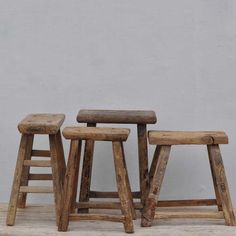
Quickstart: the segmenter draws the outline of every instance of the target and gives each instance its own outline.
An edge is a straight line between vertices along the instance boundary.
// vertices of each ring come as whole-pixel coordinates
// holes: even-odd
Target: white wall
[[[28,113],[37,112],[63,112],[67,117],[64,126],[74,124],[78,110],[82,108],[126,109],[154,109],[158,116],[158,124],[149,128],[173,130],[225,130],[230,138],[230,144],[222,147],[222,151],[233,200],[236,206],[236,186],[234,182],[236,175],[236,111],[235,107],[236,95],[236,4],[234,0],[145,0],[92,0],[81,1],[71,0],[64,1],[56,0],[26,0],[16,1],[0,0],[0,154],[0,202],[8,202],[20,136],[16,127],[18,122]],[[161,198],[206,197],[213,197],[213,190],[205,147],[178,147],[173,150],[162,191]],[[97,147],[94,166],[93,187],[99,189],[113,189],[114,182],[110,145],[100,143]],[[132,185],[136,189],[138,184],[136,138],[135,128],[125,146]],[[52,198],[35,195],[30,200],[34,202],[51,202]],[[47,145],[47,140],[39,139],[39,146]],[[67,156],[68,152],[68,142],[64,141]],[[153,153],[153,147],[150,147],[150,158]]]

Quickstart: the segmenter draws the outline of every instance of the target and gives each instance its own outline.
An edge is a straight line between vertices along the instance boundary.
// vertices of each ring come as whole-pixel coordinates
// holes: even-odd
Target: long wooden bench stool
[[[18,154],[15,172],[8,210],[6,224],[10,226],[14,225],[15,221],[17,207],[21,208],[25,208],[26,204],[27,193],[54,193],[57,223],[59,220],[59,213],[60,209],[64,177],[66,168],[62,141],[61,137],[60,128],[65,118],[65,114],[30,114],[18,124],[18,129],[22,135]],[[48,135],[49,137],[50,150],[33,150],[33,145],[34,135]],[[29,186],[28,183],[32,180],[41,180],[39,181],[48,180],[53,180],[53,187],[47,186],[42,187],[38,186]],[[30,167],[51,167],[52,171],[52,174],[39,174],[30,172]],[[49,160],[33,160],[32,157],[40,157],[49,158]]]
[[[77,117],[77,121],[80,122],[87,123],[87,127],[95,127],[98,123],[117,124],[134,124],[137,126],[138,148],[139,175],[140,190],[132,193],[134,199],[135,198],[140,199],[141,203],[135,204],[135,208],[142,208],[146,198],[148,191],[149,180],[148,171],[148,158],[147,135],[147,124],[155,124],[157,119],[154,111],[136,110],[80,110]],[[94,145],[94,140],[86,140],[83,161],[83,166],[82,177],[79,200],[79,203],[88,202],[90,198],[117,198],[118,196],[117,192],[111,192],[91,191],[91,180],[93,159]],[[80,205],[84,207],[78,209],[80,213],[84,212],[88,212],[88,208],[84,208],[86,205]],[[94,208],[91,204],[89,208]]]
[[[129,133],[129,129],[102,128],[86,127],[68,127],[63,130],[64,137],[71,140],[70,150],[66,172],[64,186],[64,190],[61,214],[58,230],[61,231],[67,231],[69,222],[69,220],[101,220],[119,222],[124,224],[125,232],[129,233],[133,233],[133,223],[132,219],[135,218],[135,214],[129,180],[125,162],[125,159],[123,146],[123,142],[127,140]],[[85,213],[75,213],[79,171],[81,150],[82,140],[91,141],[108,141],[112,142],[116,175],[117,186],[120,203],[114,202],[113,204],[118,206],[121,209],[122,215],[89,214]],[[85,203],[89,206],[89,203]],[[95,204],[99,206],[99,203]]]
[[[204,218],[225,219],[226,225],[234,226],[236,223],[226,177],[221,154],[219,144],[228,144],[228,136],[223,132],[193,132],[159,131],[149,131],[148,135],[150,144],[156,145],[156,148],[152,163],[150,170],[150,190],[147,198],[142,216],[141,225],[144,227],[151,226],[154,219],[167,218]],[[176,211],[170,212],[163,212],[155,211],[156,206],[158,206],[158,201],[162,183],[164,176],[172,144],[173,145],[207,145],[210,167],[215,191],[216,199],[181,200],[172,201],[172,206],[199,206],[218,205],[218,211],[200,212],[180,212]]]

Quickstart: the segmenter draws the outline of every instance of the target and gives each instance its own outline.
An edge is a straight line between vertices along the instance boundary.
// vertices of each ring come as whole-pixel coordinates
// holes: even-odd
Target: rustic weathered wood
[[[171,146],[161,146],[157,163],[153,177],[152,181],[150,185],[150,190],[147,198],[145,204],[144,209],[142,215],[141,226],[146,227],[151,226],[155,215],[155,208],[158,201],[159,196],[161,187],[165,172],[171,148]]]
[[[73,221],[82,220],[91,220],[89,221],[97,220],[102,221],[119,222],[124,223],[125,219],[125,217],[123,216],[112,215],[104,214],[80,214],[76,213],[78,214],[70,214],[69,219]]]
[[[63,147],[60,132],[60,126],[64,120],[65,116],[61,114],[30,114],[23,121],[19,123],[18,127],[21,133],[22,131],[22,137],[17,162],[9,207],[9,211],[7,221],[7,225],[14,225],[15,217],[17,206],[24,209],[26,202],[27,193],[53,193],[54,191],[57,220],[58,222],[59,213],[61,202],[62,188],[65,170],[65,165]],[[45,150],[32,150],[34,134],[49,134],[50,146],[51,151]],[[28,186],[28,180],[53,180],[54,186],[54,190],[50,187],[32,186]],[[51,167],[53,174],[38,174],[30,173],[30,167]],[[50,158],[52,160],[32,160],[31,156],[40,157],[38,156]],[[20,177],[20,183],[18,182]]]
[[[66,164],[65,160],[63,144],[61,135],[61,131],[59,130],[56,135],[57,151],[58,158],[58,162],[60,170],[60,174],[59,177],[61,178],[60,181],[62,184],[63,186],[64,184],[64,178],[66,170]]]
[[[51,167],[51,161],[39,160],[25,160],[24,162],[24,166],[39,167]]]
[[[77,165],[78,167],[80,162],[81,148],[81,141],[75,140],[71,140],[70,150],[65,177],[64,186],[64,191],[62,197],[62,207],[60,213],[60,218],[58,226],[58,231],[67,231],[68,226],[69,222],[69,217],[71,209],[73,197],[74,189],[74,185],[76,174],[77,176],[76,171],[78,170]]]
[[[139,124],[155,124],[157,119],[154,111],[148,111],[128,110],[80,110],[78,114],[77,119],[78,122],[91,123],[108,123]]]
[[[222,206],[223,211],[226,224],[226,225],[235,226],[236,224],[235,216],[232,205],[226,177],[222,158],[220,150],[219,145],[209,145],[208,147],[209,153],[209,157],[211,161],[214,174],[215,174],[216,185],[217,185],[219,195],[221,200]]]
[[[36,157],[51,157],[51,155],[49,150],[32,150],[31,155],[31,156]]]
[[[20,192],[25,193],[53,193],[53,188],[48,186],[21,186],[20,188]]]
[[[97,191],[90,191],[89,193],[89,197],[92,198],[119,198],[118,193],[119,192],[107,192],[103,191],[105,192]],[[139,191],[137,192],[132,192],[132,197],[137,199],[140,198],[140,193]]]
[[[73,221],[76,220],[97,220],[104,221],[119,222],[124,223],[125,219],[125,217],[123,216],[110,215],[100,214],[70,214],[69,219]]]
[[[81,182],[79,200],[81,202],[87,202],[89,201],[90,193],[91,182],[92,172],[93,158],[94,148],[94,144],[95,144],[93,140],[86,140],[85,142],[84,153],[83,162]],[[89,209],[88,208],[82,209],[78,208],[78,212],[81,213],[88,213]],[[96,127],[96,124],[92,123],[88,123],[87,126],[88,127]]]
[[[186,200],[164,200],[160,201],[160,199],[157,203],[157,207],[177,207],[184,206],[182,207],[193,206],[210,206],[217,205],[216,199],[188,199]]]
[[[126,176],[127,189],[130,203],[132,214],[133,219],[135,220],[136,218],[135,206],[133,200],[131,188],[129,179],[128,174],[127,163],[126,165],[125,154],[123,144],[121,141],[121,146],[123,158],[123,163],[126,173],[125,178]]]
[[[29,174],[29,180],[52,180],[52,174]]]
[[[186,219],[195,218],[200,218],[217,219],[224,219],[223,212],[211,212],[213,211],[203,212],[187,211],[179,212],[173,211],[175,212],[161,212],[159,211],[155,213],[154,219],[164,219],[181,218],[188,218]]]
[[[31,145],[27,145],[32,142],[33,138],[33,136],[26,135],[22,135],[19,149],[18,154],[15,172],[12,189],[11,193],[10,200],[9,204],[7,217],[6,224],[10,226],[14,225],[15,221],[16,212],[18,203],[18,200],[20,187],[22,175],[23,165],[24,160],[26,157],[28,152]]]
[[[21,184],[19,185],[23,186],[27,186],[28,185],[28,181],[30,169],[30,167],[26,166],[24,166],[22,170]],[[27,145],[26,155],[24,161],[32,159],[31,158],[31,151],[33,147],[33,145],[34,135],[30,135],[28,138],[29,141]],[[18,202],[17,207],[21,208],[25,208],[26,205],[27,193],[19,193]]]
[[[144,123],[143,125],[139,124],[137,126],[138,141],[138,145],[139,165],[139,175],[140,187],[141,199],[141,203],[144,205],[146,197],[147,197],[149,184],[148,165],[148,158],[147,139],[147,133],[146,126]]]
[[[152,124],[156,123],[156,115],[154,111],[147,111],[125,110],[80,110],[77,119],[78,122],[93,123],[110,123],[137,124],[137,128],[139,129],[138,134],[138,145],[140,145],[139,150],[139,164],[140,174],[139,172],[140,180],[140,187],[141,191],[132,193],[133,198],[142,198],[142,203],[144,203],[145,195],[145,191],[147,195],[148,181],[148,164],[147,141],[146,128],[146,124]],[[114,197],[114,198],[118,197],[118,193],[113,193],[107,192],[95,194],[94,195],[95,191],[90,191],[90,197],[100,198],[100,196],[105,198]],[[82,176],[82,183],[84,180]],[[146,140],[143,139],[146,138]],[[141,149],[144,148],[144,150]]]
[[[152,161],[150,168],[149,175],[149,185],[152,180],[155,172],[155,171],[158,160],[158,158],[160,154],[160,146],[157,145],[155,149],[155,150]]]
[[[128,129],[112,128],[90,127],[65,127],[63,131],[63,135],[66,139],[70,139],[74,140],[78,139],[85,140],[89,140],[108,141],[123,141],[127,140],[130,130]]]
[[[56,219],[57,225],[59,222],[59,217],[62,200],[62,196],[63,188],[62,181],[61,181],[64,177],[63,173],[61,171],[59,161],[58,148],[57,141],[57,137],[54,133],[53,135],[49,135],[49,142],[50,146],[51,160],[50,162],[52,170],[53,184],[54,197],[56,213]]]
[[[115,236],[124,235],[121,231],[122,227],[121,223],[101,221],[97,221],[93,223],[90,221],[82,221],[76,228],[76,222],[72,222],[71,230],[63,234],[55,231],[55,224],[53,220],[55,216],[54,205],[43,204],[37,205],[29,205],[24,209],[19,211],[20,219],[14,227],[5,227],[4,224],[5,223],[8,204],[0,203],[0,226],[0,235],[5,236],[47,236],[51,235],[56,236],[64,235],[69,236]],[[208,236],[232,236],[236,235],[236,227],[226,227],[224,224],[224,219],[194,219],[192,218],[188,219],[180,218],[175,220],[159,220],[155,227],[148,228],[141,228],[139,220],[134,221],[134,226],[136,230],[135,236],[167,236],[171,235],[176,236],[197,236],[201,235]],[[173,210],[177,212],[180,211],[196,211],[196,208],[180,207],[182,208],[168,209],[158,209],[157,213],[165,211],[169,211]],[[102,210],[104,214],[108,213],[113,214],[110,210]],[[208,211],[207,207],[203,207],[200,211]],[[94,210],[93,213],[99,213],[101,210]],[[114,211],[115,216],[118,212]]]
[[[148,135],[150,144],[161,145],[187,145],[194,144],[198,145],[203,144],[228,144],[228,138],[225,132],[219,131],[167,131],[149,131]]]
[[[121,210],[125,218],[124,224],[125,232],[129,233],[133,233],[134,229],[133,228],[133,223],[132,218],[133,218],[132,214],[132,210],[133,204],[130,204],[130,200],[129,196],[127,179],[126,174],[127,176],[126,170],[124,165],[122,147],[120,142],[113,142],[112,144],[113,148],[114,158],[116,177],[117,185],[121,206]]]
[[[212,206],[217,205],[216,199],[192,199],[190,200],[159,200],[157,203],[157,207],[180,207],[199,206]],[[76,207],[82,209],[86,208],[97,209],[120,209],[120,203],[118,202],[108,202],[94,201],[91,201],[87,202],[82,202],[76,203]],[[138,202],[134,202],[134,208],[137,209],[141,209],[143,208],[142,204]]]
[[[18,126],[19,131],[24,134],[56,134],[60,128],[63,122],[64,122],[65,116],[64,114],[30,114],[21,121]]]
[[[216,180],[216,176],[214,175],[216,175],[214,171],[215,169],[213,167],[211,155],[209,145],[207,145],[208,155],[210,167],[213,181],[213,184],[215,192],[217,204],[218,210],[220,211],[224,210],[222,208],[222,203],[218,189]]]

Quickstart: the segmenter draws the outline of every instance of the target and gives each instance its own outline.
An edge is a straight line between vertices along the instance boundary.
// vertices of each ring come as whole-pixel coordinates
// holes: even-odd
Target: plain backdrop
[[[236,2],[231,0],[82,0],[0,0],[0,202],[8,202],[13,177],[20,137],[17,127],[18,122],[28,113],[47,112],[66,113],[66,120],[63,126],[76,124],[76,115],[80,108],[113,109],[154,109],[158,117],[158,124],[147,127],[151,129],[182,130],[225,130],[229,136],[230,144],[222,146],[222,153],[234,205],[236,205],[236,171],[236,75]],[[214,193],[206,148],[199,146],[173,148],[161,194],[161,199],[196,198],[212,198]],[[116,190],[111,148],[110,144],[96,143],[92,188],[98,190]],[[126,157],[133,190],[138,190],[138,165],[136,131],[135,126],[124,126],[133,129],[125,147]],[[53,203],[52,195],[36,195],[30,196],[30,203]],[[35,147],[48,148],[48,137],[40,137]],[[68,141],[64,140],[65,154],[68,157]],[[154,149],[149,145],[149,160],[151,161]],[[34,170],[40,172],[44,170]]]

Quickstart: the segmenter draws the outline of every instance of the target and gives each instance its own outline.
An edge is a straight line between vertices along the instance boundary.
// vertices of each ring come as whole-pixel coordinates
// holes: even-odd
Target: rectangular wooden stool
[[[219,144],[228,144],[228,136],[223,132],[189,132],[167,131],[149,131],[149,143],[157,146],[156,149],[150,170],[150,188],[148,196],[146,200],[141,223],[143,227],[151,226],[154,219],[167,218],[213,218],[217,219],[224,218],[227,225],[233,226],[236,224],[235,217],[232,205],[225,172],[219,146]],[[207,145],[208,152],[211,171],[215,191],[216,199],[181,200],[172,201],[173,206],[180,205],[185,206],[218,205],[218,211],[214,212],[165,212],[161,213],[155,210],[156,206],[158,206],[158,201],[162,183],[164,176],[172,144],[173,145]]]
[[[86,127],[68,127],[63,130],[64,137],[71,140],[70,150],[65,178],[63,199],[60,220],[58,230],[61,231],[67,231],[69,222],[69,220],[101,220],[119,222],[124,224],[125,232],[130,233],[134,232],[132,219],[135,218],[135,214],[129,180],[125,162],[125,159],[123,146],[123,142],[127,140],[129,133],[129,129],[102,128]],[[120,203],[112,203],[118,205],[122,212],[121,216],[114,215],[75,213],[75,210],[77,206],[76,202],[76,198],[78,183],[80,160],[82,140],[91,141],[108,141],[112,142],[114,158],[117,186]],[[88,208],[90,207],[90,203],[86,202]],[[97,202],[96,207],[100,204],[105,204]]]
[[[31,114],[19,123],[18,128],[22,135],[18,154],[15,172],[7,216],[6,224],[10,226],[14,225],[16,215],[17,207],[25,209],[27,193],[54,193],[57,222],[59,221],[59,213],[61,201],[65,171],[66,168],[64,156],[63,146],[61,138],[60,128],[65,118],[65,114]],[[34,136],[39,134],[49,135],[50,150],[33,150],[33,144]],[[29,181],[33,181],[36,180],[53,180],[53,187],[28,186]],[[38,174],[30,172],[30,167],[52,167],[52,174]],[[42,157],[49,158],[49,160],[32,160],[31,157]]]
[[[141,204],[135,204],[135,208],[142,208],[143,205],[148,192],[149,179],[148,172],[148,159],[147,136],[147,124],[156,124],[156,115],[154,111],[150,111],[124,110],[80,110],[77,117],[77,121],[87,123],[87,127],[95,127],[97,123],[130,124],[137,124],[138,147],[139,169],[139,173],[140,191],[132,193],[133,197],[141,200]],[[93,191],[90,189],[91,183],[92,168],[94,147],[94,140],[86,140],[85,147],[83,162],[83,168],[82,175],[81,188],[79,200],[79,203],[88,202],[90,198],[117,198],[118,196],[117,192],[109,192]],[[88,208],[84,208],[84,204],[83,208],[79,208],[79,212],[88,212]],[[90,205],[90,208],[94,208],[94,206]],[[116,208],[115,204],[113,208]]]

